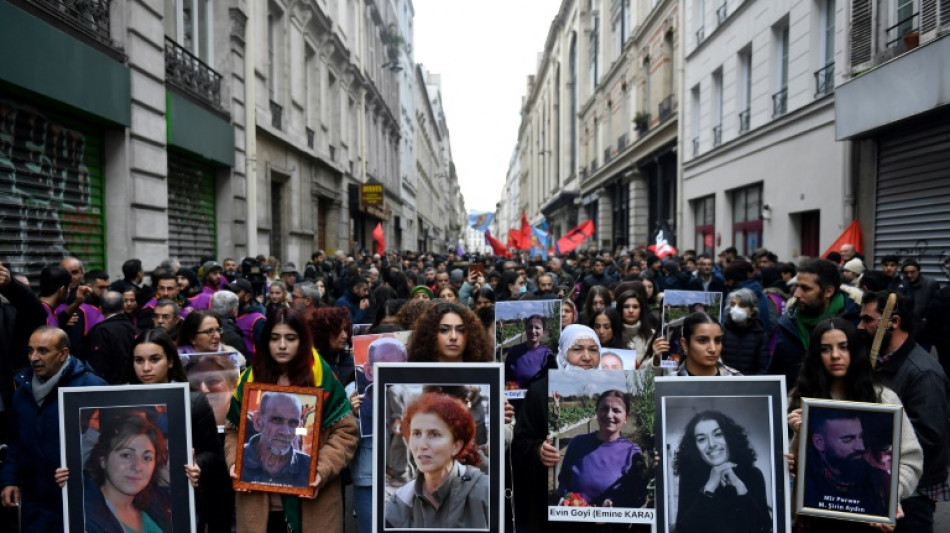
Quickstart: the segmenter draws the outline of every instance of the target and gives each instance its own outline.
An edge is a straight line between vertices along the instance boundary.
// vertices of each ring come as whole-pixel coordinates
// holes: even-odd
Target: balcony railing
[[[595,159],[591,161],[590,166],[590,173],[593,174],[597,169],[597,160]]]
[[[581,180],[585,180],[586,179],[588,175],[588,171],[586,166],[580,168],[580,174]]]
[[[611,148],[607,147],[604,152],[604,163],[605,165],[610,161],[611,157]]]
[[[696,37],[696,46],[698,46],[703,42],[704,38],[704,28],[700,27],[695,33]]]
[[[220,93],[222,76],[172,39],[165,37],[165,45],[166,81],[220,110]]]
[[[36,6],[43,11],[49,13],[63,21],[71,27],[88,35],[101,43],[111,46],[110,27],[110,6],[111,0],[26,0],[31,4]]]
[[[279,130],[282,129],[282,106],[277,103],[273,101],[270,101],[271,122],[271,126]]]
[[[726,20],[728,15],[727,6],[724,1],[721,6],[717,9],[716,13],[717,17],[717,24],[722,25]]]
[[[887,47],[889,47],[901,40],[907,35],[919,32],[920,21],[919,20],[919,12],[916,12],[898,21],[895,25],[891,26],[886,29]]]
[[[699,155],[700,142],[699,137],[695,137],[692,139],[692,143],[693,155],[694,157]]]
[[[773,118],[784,115],[787,111],[787,87],[783,87],[780,91],[772,95],[773,103]]]
[[[673,95],[671,94],[662,100],[658,105],[658,119],[661,123],[665,121],[673,116]]]
[[[617,143],[618,147],[618,152],[620,152],[624,150],[627,146],[627,133],[624,133],[618,137]]]
[[[312,149],[314,146],[315,135],[315,131],[310,128],[306,128],[307,146]]]
[[[834,64],[833,62],[818,70],[814,73],[816,84],[816,88],[815,97],[818,98],[829,94],[834,91],[834,77],[835,73]]]
[[[750,110],[748,108],[739,113],[739,133],[741,134],[749,131],[750,127]]]
[[[712,129],[713,135],[713,147],[717,147],[721,145],[722,141],[722,128],[721,124],[716,126]]]

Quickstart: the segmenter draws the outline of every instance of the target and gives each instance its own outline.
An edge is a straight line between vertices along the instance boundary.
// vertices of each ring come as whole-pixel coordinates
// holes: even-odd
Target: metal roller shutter
[[[202,256],[216,257],[216,228],[214,170],[212,166],[180,154],[168,152],[168,203],[169,249],[170,255],[188,266],[199,264]]]
[[[921,263],[922,272],[939,280],[945,279],[941,269],[943,258],[950,254],[950,119],[950,115],[940,114],[927,120],[904,126],[883,134],[878,138],[878,175],[875,229],[875,265],[879,265],[882,256],[895,253],[903,258],[914,257]]]
[[[87,270],[105,268],[103,185],[103,143],[101,130],[70,118],[29,105],[17,100],[0,97],[0,260],[12,270],[25,274],[34,285],[38,284],[40,271],[48,264],[58,264],[65,255],[72,255],[82,259]]]

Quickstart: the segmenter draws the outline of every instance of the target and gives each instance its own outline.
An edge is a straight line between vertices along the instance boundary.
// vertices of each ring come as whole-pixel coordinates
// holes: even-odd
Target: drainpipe
[[[246,0],[247,10],[247,18],[245,26],[244,71],[244,95],[245,117],[244,125],[245,147],[246,222],[247,230],[247,256],[254,257],[258,252],[257,178],[256,129],[256,119],[255,72],[254,57],[256,52],[254,44],[255,0]]]

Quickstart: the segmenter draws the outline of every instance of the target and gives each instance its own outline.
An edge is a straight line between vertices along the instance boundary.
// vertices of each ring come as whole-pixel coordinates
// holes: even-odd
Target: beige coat
[[[317,471],[321,479],[316,498],[312,500],[304,499],[302,507],[302,523],[304,531],[324,530],[329,531],[342,531],[344,526],[342,498],[342,490],[339,475],[352,459],[359,441],[359,432],[357,423],[352,414],[348,414],[332,427],[321,429]],[[235,499],[236,507],[236,529],[238,533],[266,533],[270,505],[270,494],[263,492],[238,492]],[[225,452],[229,470],[236,463],[236,449],[238,445],[237,430],[229,425],[225,432]]]

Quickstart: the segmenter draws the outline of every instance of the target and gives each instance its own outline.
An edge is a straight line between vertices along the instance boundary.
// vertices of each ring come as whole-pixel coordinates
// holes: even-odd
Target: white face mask
[[[739,323],[743,322],[749,318],[749,314],[744,308],[737,306],[731,307],[729,312],[731,317],[734,322]]]

